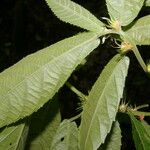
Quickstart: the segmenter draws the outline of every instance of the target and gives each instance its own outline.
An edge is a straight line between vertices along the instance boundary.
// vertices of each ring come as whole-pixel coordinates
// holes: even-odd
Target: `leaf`
[[[145,121],[143,121],[141,122],[144,127],[146,132],[148,135],[149,138],[150,136],[150,125]]]
[[[71,122],[68,120],[64,120],[60,125],[57,131],[55,136],[54,137],[50,150],[78,150],[78,130],[75,122]]]
[[[131,117],[132,128],[132,132],[135,145],[136,149],[139,150],[149,150],[150,146],[150,126],[147,124],[143,122],[138,121],[133,115],[132,113],[129,113],[130,119]]]
[[[145,6],[150,6],[150,0],[146,0],[145,2]]]
[[[137,16],[143,5],[144,1],[145,0],[106,0],[107,8],[110,16],[112,20],[116,20],[120,22],[121,26],[125,26],[132,22]]]
[[[59,108],[59,104],[57,98],[54,99],[54,100],[47,103],[44,107],[34,114],[32,118],[29,132],[28,137],[28,144],[26,148],[28,150],[49,150],[50,148],[51,143],[54,135],[55,135],[57,129],[61,121],[61,118]]]
[[[88,99],[84,107],[83,108],[83,112],[81,118],[81,122],[79,135],[80,147],[81,150],[96,150],[104,141],[107,135],[110,131],[112,124],[112,123],[115,119],[115,118],[118,108],[119,103],[122,96],[125,80],[125,76],[126,78],[129,63],[129,59],[126,57],[121,57],[120,55],[116,55],[108,64],[102,72],[100,76],[94,85],[88,97]]]
[[[65,82],[76,67],[89,53],[99,45],[99,39],[97,39],[97,35],[93,33],[83,33],[73,37],[63,40],[53,45],[35,53],[26,57],[19,62],[13,66],[9,68],[0,74],[0,127],[7,125],[20,119],[31,114],[36,111],[46,103],[50,99],[54,96],[54,95]]]
[[[3,150],[8,150],[6,149],[13,150],[23,150],[25,146],[27,134],[28,134],[28,125],[27,125],[24,123],[20,124],[7,127],[4,128],[0,133],[0,149]]]
[[[129,36],[134,40],[137,45],[150,45],[150,35],[149,37],[150,33],[150,15],[146,15],[148,16],[143,17],[136,21],[134,25],[128,30],[126,32],[128,35]]]
[[[47,3],[56,16],[61,20],[67,23],[69,23],[85,29],[87,30],[99,32],[104,30],[104,24],[93,15],[87,10],[81,6],[69,0],[46,0],[47,2]]]
[[[111,131],[107,137],[104,144],[97,150],[120,150],[121,148],[121,130],[119,126],[119,123],[116,121],[115,121],[112,127]]]

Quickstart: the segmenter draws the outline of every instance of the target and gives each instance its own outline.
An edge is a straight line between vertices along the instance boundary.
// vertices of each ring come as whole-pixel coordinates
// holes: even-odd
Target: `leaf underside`
[[[15,125],[8,127],[4,128],[0,133],[0,150],[20,150],[24,149],[26,141],[26,139],[28,132],[28,127],[25,123],[21,123],[23,124]]]
[[[104,141],[107,135],[110,131],[112,123],[115,119],[115,118],[120,100],[122,96],[125,80],[127,73],[129,63],[129,59],[126,57],[121,57],[120,55],[116,55],[108,64],[105,68],[96,82],[93,87],[88,97],[88,99],[83,109],[83,113],[82,113],[80,129],[79,135],[80,147],[81,150],[96,150]]]
[[[108,135],[105,141],[105,143],[97,150],[120,150],[121,148],[121,130],[118,122],[116,121],[115,121],[112,127],[111,131]]]
[[[81,6],[69,0],[46,0],[47,3],[56,16],[61,20],[67,23],[69,23],[90,31],[94,31],[99,32],[103,30],[104,30],[104,24],[93,15],[87,10]]]
[[[150,45],[150,15],[146,15],[148,16],[143,17],[136,21],[134,25],[128,30],[126,32],[131,38],[132,36],[132,38],[137,45]]]
[[[112,20],[116,20],[120,22],[121,26],[125,26],[131,23],[137,16],[143,5],[144,1],[145,0],[106,0],[107,8],[110,16]]]
[[[45,106],[33,115],[32,118],[29,132],[28,137],[28,144],[26,148],[26,150],[49,150],[51,145],[52,140],[61,121],[61,118],[59,109],[59,105],[57,97],[54,97],[53,101],[51,101],[45,104]]]
[[[61,41],[55,44],[26,57],[11,67],[7,69],[0,74],[0,111],[0,127],[7,125],[20,119],[31,114],[36,111],[46,103],[50,99],[54,96],[54,95],[65,82],[76,67],[89,53],[99,45],[99,39],[97,39],[97,35],[93,33],[82,33],[67,39]]]
[[[150,6],[150,0],[146,0],[145,2],[145,6]]]
[[[129,113],[131,119],[132,127],[132,132],[135,145],[136,149],[139,150],[149,150],[150,146],[150,127],[147,123],[143,121],[141,122],[136,119],[133,115],[134,114]]]
[[[58,129],[55,136],[54,137],[50,150],[78,150],[78,130],[75,122],[71,122],[68,120],[64,120],[60,125],[58,128]]]

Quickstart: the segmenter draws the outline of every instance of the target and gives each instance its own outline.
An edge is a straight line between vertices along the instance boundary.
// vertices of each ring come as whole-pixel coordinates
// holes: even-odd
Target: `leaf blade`
[[[8,127],[5,127],[0,133],[0,149],[4,149],[3,150],[7,149],[12,150],[17,150],[24,149],[26,141],[26,139],[28,131],[28,125],[27,125],[24,123],[21,124]]]
[[[136,149],[139,150],[148,150],[150,146],[150,131],[149,133],[150,126],[148,124],[144,123],[143,123],[139,121],[134,117],[132,113],[129,113],[129,114],[131,120],[132,128],[132,132],[135,145]]]
[[[94,85],[88,97],[87,103],[85,105],[83,109],[83,113],[81,119],[81,123],[79,132],[80,144],[80,149],[83,150],[89,150],[91,149],[96,150],[105,139],[107,134],[110,130],[112,123],[115,119],[115,115],[116,115],[120,99],[122,96],[125,79],[127,73],[129,62],[128,58],[123,56],[122,60],[120,55],[116,55],[108,64]],[[99,89],[101,90],[96,90]]]
[[[49,150],[52,142],[53,137],[55,134],[58,127],[61,122],[61,117],[60,113],[58,100],[56,96],[53,101],[48,102],[44,107],[33,115],[32,118],[30,125],[30,129],[29,130],[27,142],[28,142],[26,148],[28,150],[36,150],[40,149]]]
[[[132,22],[135,19],[143,5],[144,1],[145,0],[120,0],[122,1],[118,0],[106,0],[107,7],[109,14],[112,19],[112,20],[116,20],[120,22],[121,26],[125,26]]]
[[[150,15],[146,15],[148,16],[143,17],[136,21],[134,25],[128,30],[126,32],[131,38],[132,36],[132,38],[135,42],[137,45],[150,45],[150,35],[149,37],[150,33]]]
[[[70,122],[70,120],[64,120],[60,125],[58,128],[58,129],[55,136],[54,137],[50,150],[62,150],[60,149],[65,150],[78,150],[78,130],[75,122]]]
[[[47,3],[56,16],[61,20],[67,23],[69,23],[73,25],[75,25],[90,31],[100,32],[100,31],[104,30],[104,24],[93,15],[87,10],[81,6],[75,3],[70,0],[46,0],[47,2]]]
[[[146,6],[150,6],[150,0],[146,0],[145,5]]]
[[[112,127],[111,131],[105,141],[105,143],[97,150],[117,150],[121,149],[121,136],[122,138],[121,134],[121,130],[118,122],[116,121],[115,121]]]
[[[93,33],[82,33],[75,36],[61,41],[51,46],[26,57],[13,66],[7,69],[0,74],[0,106],[1,104],[0,111],[0,127],[7,125],[20,119],[31,114],[36,111],[46,103],[50,99],[54,96],[54,95],[65,82],[72,72],[81,61],[94,49],[99,45],[99,39],[97,39],[97,35]]]

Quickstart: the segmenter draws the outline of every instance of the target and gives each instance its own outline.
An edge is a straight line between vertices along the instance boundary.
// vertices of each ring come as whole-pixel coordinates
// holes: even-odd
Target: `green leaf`
[[[99,32],[103,30],[104,30],[104,24],[93,15],[87,10],[81,6],[69,0],[46,0],[47,2],[47,3],[56,16],[61,20],[68,23],[78,26],[87,30]]]
[[[137,16],[143,5],[144,1],[145,0],[106,0],[107,8],[110,16],[112,20],[116,20],[120,22],[121,26],[125,26],[132,22]]]
[[[54,95],[65,82],[76,67],[89,53],[99,45],[99,39],[97,39],[97,35],[93,33],[83,33],[73,37],[63,40],[51,46],[46,48],[26,57],[16,64],[6,70],[0,74],[0,127],[11,123],[31,114],[36,111],[46,103],[50,99],[54,96]]]
[[[146,132],[149,138],[150,136],[150,125],[145,121],[140,122],[142,123],[143,127],[144,127]],[[149,140],[149,142],[150,142],[150,141]]]
[[[137,45],[150,45],[150,35],[149,37],[150,33],[150,15],[146,15],[148,16],[143,17],[136,21],[134,25],[128,30],[126,32],[128,35],[129,36],[134,40]]]
[[[23,150],[25,146],[26,142],[26,138],[28,133],[28,126],[24,123],[20,124],[7,127],[4,128],[0,133],[0,149],[3,150]]]
[[[139,150],[149,150],[150,146],[150,126],[144,122],[141,122],[136,119],[133,115],[132,113],[129,113],[131,119],[132,127],[132,132],[135,145],[136,149]]]
[[[118,54],[111,60],[102,72],[100,76],[94,85],[88,97],[88,99],[83,108],[83,112],[81,118],[81,122],[79,135],[80,143],[80,149],[83,150],[96,150],[104,141],[107,135],[110,131],[112,124],[112,123],[115,119],[115,118],[118,108],[119,103],[122,96],[125,80],[127,73],[129,63],[129,59],[126,57],[122,57]]]
[[[59,104],[57,98],[47,103],[46,104],[44,107],[34,114],[32,118],[29,132],[28,137],[28,146],[25,148],[28,150],[49,150],[50,148],[51,143],[54,135],[55,135],[57,129],[61,121],[61,118],[59,108]]]
[[[54,137],[50,150],[78,150],[78,130],[75,122],[71,122],[68,120],[64,120],[60,125],[57,131],[55,136]]]
[[[118,122],[116,121],[115,121],[112,127],[111,131],[108,135],[105,141],[105,143],[97,150],[120,150],[121,148],[121,130]]]
[[[145,2],[145,6],[150,6],[150,0],[146,0]]]

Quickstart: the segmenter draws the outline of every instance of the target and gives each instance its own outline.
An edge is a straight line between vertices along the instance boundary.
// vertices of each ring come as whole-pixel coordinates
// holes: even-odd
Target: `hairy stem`
[[[150,106],[148,104],[144,104],[144,105],[137,106],[136,108],[137,110],[148,107]]]
[[[146,116],[150,116],[150,112],[145,112],[137,111],[129,110],[129,113],[130,111],[133,115],[138,116],[142,116],[140,115]]]
[[[126,34],[125,35],[125,31],[124,33],[122,30],[118,33],[122,36],[123,40],[127,40],[128,42],[132,44],[133,47],[132,50],[136,57],[139,63],[145,72],[147,72],[147,67],[142,57],[141,58],[141,54],[139,52],[139,50],[138,50],[136,45],[132,39]]]
[[[87,98],[87,96],[82,93],[82,92],[77,89],[72,85],[68,82],[66,82],[67,87],[69,87],[69,89],[79,96],[81,98],[84,100],[88,99]]]
[[[133,51],[139,63],[145,72],[147,72],[147,67],[145,63],[138,50],[136,46],[133,48]]]
[[[76,119],[80,118],[82,113],[81,113],[77,115],[76,116],[69,119],[71,122],[76,120]]]

